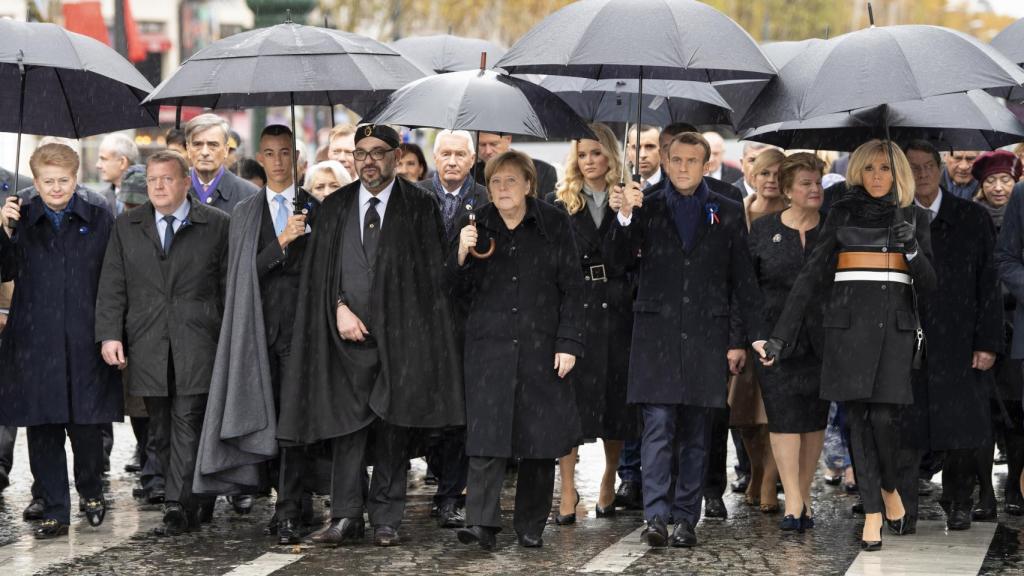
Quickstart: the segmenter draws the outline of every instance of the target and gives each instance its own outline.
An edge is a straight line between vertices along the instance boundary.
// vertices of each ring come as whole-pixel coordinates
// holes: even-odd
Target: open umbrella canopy
[[[365,122],[402,125],[413,128],[423,127],[526,135],[544,138],[567,138],[594,137],[585,122],[558,96],[533,83],[490,70],[471,70],[427,77],[413,82],[396,91],[377,107],[364,117]]]
[[[791,50],[795,47],[785,42],[764,46],[765,53],[771,58],[777,51],[788,59],[779,69],[779,76],[767,85],[740,123],[740,129],[749,129],[781,122],[808,120],[817,116],[977,89],[1006,88],[1024,84],[1024,72],[994,49],[960,32],[943,27],[922,25],[901,25],[863,29],[827,40],[804,40],[802,50]]]
[[[107,45],[86,36],[71,32],[53,24],[23,22],[0,18],[0,108],[5,112],[0,117],[0,131],[79,138],[124,129],[158,125],[157,106],[139,107],[153,87],[135,67]],[[23,112],[19,118],[18,109],[24,92]]]
[[[676,122],[686,122],[698,125],[731,125],[731,110],[729,105],[711,84],[701,82],[652,80],[644,82],[644,123],[663,126]],[[632,122],[635,117],[639,81],[616,79],[595,80],[575,77],[538,75],[530,75],[522,77],[558,95],[581,117],[592,122]]]
[[[282,24],[237,34],[214,43],[193,55],[154,90],[147,101],[168,105],[186,105],[213,108],[233,108],[298,105],[345,105],[358,111],[365,110],[394,90],[423,76],[423,72],[393,49],[373,39],[353,33],[286,22]]]
[[[724,14],[705,4],[692,0],[582,0],[567,6],[547,17],[514,44],[496,66],[512,73],[552,74],[600,79],[644,78],[705,81],[767,78],[775,75],[775,69],[746,31]]]
[[[742,138],[766,143],[789,149],[853,150],[861,144],[873,138],[886,138],[883,126],[888,125],[890,137],[897,142],[906,142],[912,139],[928,140],[941,150],[989,150],[1024,140],[1024,126],[1011,112],[992,96],[980,89],[966,92],[962,92],[820,116],[803,121],[792,121],[766,125],[743,133]]]
[[[445,73],[479,69],[481,53],[486,53],[486,62],[496,62],[505,54],[505,50],[496,44],[487,40],[449,35],[432,35],[408,37],[393,42],[389,45],[423,69],[439,73]]]
[[[1019,65],[1024,65],[1024,18],[1021,18],[1005,28],[991,40],[991,45],[1013,62]]]

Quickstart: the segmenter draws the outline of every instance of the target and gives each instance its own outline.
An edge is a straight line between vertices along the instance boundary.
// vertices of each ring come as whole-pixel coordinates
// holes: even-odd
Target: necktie
[[[363,249],[369,263],[373,267],[376,255],[380,232],[380,216],[377,211],[376,207],[380,202],[379,198],[373,197],[368,200],[369,205],[364,218],[363,239]]]
[[[165,256],[168,255],[174,236],[174,229],[173,224],[176,219],[174,215],[166,215],[162,218],[166,222],[166,227],[163,239],[163,252]]]
[[[274,196],[273,200],[278,203],[277,211],[275,219],[275,232],[278,237],[284,232],[289,216],[289,211],[287,207],[287,200],[285,196],[281,194],[278,194]]]

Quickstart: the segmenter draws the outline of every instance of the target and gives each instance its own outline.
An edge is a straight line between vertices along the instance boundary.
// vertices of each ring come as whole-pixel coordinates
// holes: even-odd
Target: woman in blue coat
[[[31,469],[45,502],[44,520],[35,529],[36,538],[53,538],[67,534],[70,521],[70,500],[64,444],[70,438],[75,458],[76,484],[90,525],[99,526],[106,512],[102,491],[103,446],[99,425],[122,419],[122,391],[119,375],[102,361],[94,336],[94,311],[102,261],[113,219],[105,207],[94,205],[75,193],[79,159],[77,153],[63,144],[47,144],[37,149],[29,161],[38,195],[22,204],[17,197],[9,197],[0,212],[4,233],[0,235],[0,266],[3,281],[15,280],[14,296],[0,354],[0,425],[26,427]]]

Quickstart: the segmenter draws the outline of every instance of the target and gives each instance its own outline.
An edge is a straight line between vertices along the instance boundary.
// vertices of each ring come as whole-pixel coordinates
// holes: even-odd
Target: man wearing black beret
[[[356,129],[354,159],[358,180],[326,198],[318,211],[317,222],[307,244],[290,358],[282,384],[278,436],[283,445],[331,441],[333,453],[331,525],[312,539],[318,543],[336,545],[363,539],[363,508],[368,511],[376,546],[392,546],[399,542],[398,528],[404,514],[410,429],[436,429],[465,425],[461,361],[445,279],[446,234],[440,210],[431,194],[396,176],[400,140],[396,130],[384,125],[362,125]],[[373,478],[366,487],[364,462],[373,466]]]

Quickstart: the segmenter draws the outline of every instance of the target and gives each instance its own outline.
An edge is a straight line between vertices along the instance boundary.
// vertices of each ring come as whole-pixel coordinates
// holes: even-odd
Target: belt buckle
[[[589,268],[591,280],[596,282],[597,281],[607,282],[607,278],[606,274],[605,265],[601,264],[602,265],[594,265]]]

